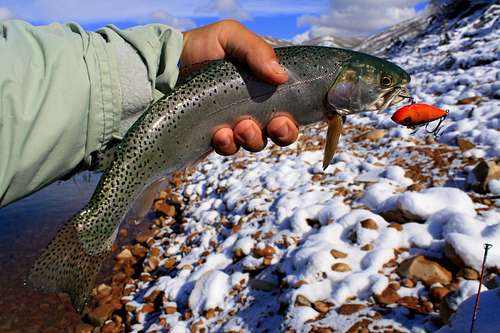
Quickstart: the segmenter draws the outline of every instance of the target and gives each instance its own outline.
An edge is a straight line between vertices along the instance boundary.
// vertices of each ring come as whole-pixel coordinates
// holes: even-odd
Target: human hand
[[[272,47],[261,38],[246,28],[239,22],[231,20],[226,20],[195,29],[184,33],[184,45],[181,57],[182,64],[189,65],[204,62],[202,61],[221,59],[230,56],[248,64],[251,69],[257,77],[269,83],[278,85],[284,83],[288,80],[288,76],[279,63]],[[265,147],[266,137],[256,121],[246,119],[237,123],[234,128],[220,128],[213,135],[212,142],[216,152],[222,155],[230,155],[236,153],[241,146],[250,151],[259,151]],[[289,145],[297,139],[298,133],[298,127],[291,117],[284,115],[280,115],[273,118],[266,126],[266,133],[275,143],[281,146]]]

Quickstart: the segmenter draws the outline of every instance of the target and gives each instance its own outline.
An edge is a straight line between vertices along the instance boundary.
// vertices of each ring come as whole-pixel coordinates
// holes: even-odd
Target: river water
[[[83,172],[66,181],[59,181],[19,201],[0,209],[0,332],[27,332],[56,331],[79,321],[79,315],[74,312],[65,295],[48,295],[37,292],[24,285],[30,267],[40,252],[52,238],[63,223],[85,205],[93,192],[100,177],[98,173]]]

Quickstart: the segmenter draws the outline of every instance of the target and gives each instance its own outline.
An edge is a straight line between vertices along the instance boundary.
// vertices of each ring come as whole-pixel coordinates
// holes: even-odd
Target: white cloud
[[[196,11],[198,15],[215,16],[225,18],[231,18],[241,20],[247,20],[251,19],[250,13],[245,9],[241,5],[238,0],[214,0],[209,3],[206,3],[199,6]]]
[[[204,1],[208,3],[208,0],[174,0],[170,1],[160,0],[144,0],[140,1],[136,0],[83,0],[0,0],[2,2],[9,2],[9,7],[16,17],[33,22],[74,21],[81,23],[101,23],[127,21],[135,22],[144,22],[146,18],[151,17],[151,13],[155,13],[163,11],[168,12],[172,17],[183,18],[193,17],[194,8]]]
[[[226,17],[232,17],[243,20],[247,20],[251,18],[250,13],[242,8],[238,0],[215,0],[215,5],[217,12],[221,14],[221,16]]]
[[[416,15],[415,5],[423,0],[388,0],[384,1],[364,0],[330,0],[330,5],[327,13],[319,16],[305,15],[298,18],[297,23],[300,26],[312,26],[308,32],[310,38],[327,35],[335,35],[340,37],[351,36],[365,36],[392,25],[412,17]]]
[[[0,21],[7,20],[13,17],[12,13],[9,9],[4,7],[0,7]]]
[[[182,18],[176,17],[163,10],[159,10],[151,13],[150,19],[155,23],[162,23],[181,30],[188,30],[196,27],[196,23],[192,20],[188,18]]]
[[[167,1],[162,0],[52,0],[0,0],[1,6],[8,7],[15,17],[33,22],[74,21],[81,23],[98,23],[125,21],[140,21],[159,11],[164,11],[175,17],[182,18],[189,18],[210,17],[215,18],[230,17],[242,19],[260,16],[285,15],[318,14],[328,8],[328,0],[288,0],[284,1],[262,0],[172,0]]]

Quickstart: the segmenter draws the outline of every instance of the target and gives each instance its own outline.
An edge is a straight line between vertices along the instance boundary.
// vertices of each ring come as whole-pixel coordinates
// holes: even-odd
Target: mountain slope
[[[287,148],[270,147],[256,154],[241,152],[231,158],[212,155],[193,169],[175,177],[170,188],[161,195],[153,208],[154,226],[137,237],[137,244],[127,246],[119,255],[112,290],[124,289],[112,306],[123,306],[105,325],[122,328],[134,332],[170,331],[175,332],[433,332],[458,308],[444,333],[464,328],[471,314],[464,310],[477,290],[484,242],[492,242],[483,290],[500,288],[500,180],[491,180],[487,185],[490,193],[482,194],[466,191],[464,183],[468,173],[483,157],[492,161],[500,156],[500,63],[499,58],[500,6],[472,1],[459,13],[445,2],[436,3],[433,15],[413,21],[421,31],[416,33],[403,24],[372,38],[369,46],[412,72],[411,93],[418,100],[451,110],[442,135],[437,141],[422,128],[415,133],[392,122],[389,114],[370,113],[349,117],[337,155],[325,172],[321,166],[325,126],[317,125],[302,129],[298,142]],[[478,333],[500,325],[500,318],[479,316]],[[497,290],[486,294],[489,308],[500,307]],[[96,292],[102,308],[111,297],[98,293],[110,289],[102,286]],[[407,40],[385,48],[385,41],[399,35]]]

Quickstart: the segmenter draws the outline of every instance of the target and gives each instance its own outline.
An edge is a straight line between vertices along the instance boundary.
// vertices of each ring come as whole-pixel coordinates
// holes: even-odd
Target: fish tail
[[[83,245],[80,239],[77,227],[74,223],[66,223],[59,231],[43,252],[38,258],[32,268],[28,277],[28,282],[32,287],[48,292],[64,292],[68,293],[74,306],[77,311],[82,311],[86,303],[94,285],[102,264],[105,259],[109,254],[110,250],[106,249],[97,254],[88,254]]]

